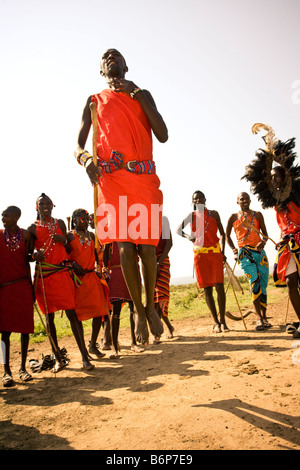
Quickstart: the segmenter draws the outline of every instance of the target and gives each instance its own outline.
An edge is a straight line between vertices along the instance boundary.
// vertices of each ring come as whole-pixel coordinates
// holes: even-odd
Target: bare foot
[[[116,352],[113,348],[112,351],[109,355],[109,359],[119,359],[120,357],[117,350]]]
[[[172,339],[174,337],[173,334],[175,330],[175,329],[173,326],[170,330],[168,336],[167,334],[167,339]]]
[[[155,309],[154,308],[151,312],[147,312],[146,315],[151,333],[156,337],[157,336],[161,336],[163,333],[163,324],[158,315]]]
[[[92,370],[94,369],[94,365],[92,365],[88,360],[84,360],[86,361],[83,361],[83,369],[86,370]]]
[[[149,342],[149,333],[147,325],[146,316],[142,314],[134,313],[135,332],[136,338],[138,342],[144,344],[148,344]]]
[[[131,346],[131,350],[138,353],[141,353],[145,351],[145,348],[143,348],[135,344],[132,344]]]
[[[219,324],[215,324],[213,328],[213,332],[216,333],[220,333],[221,331],[220,325]]]

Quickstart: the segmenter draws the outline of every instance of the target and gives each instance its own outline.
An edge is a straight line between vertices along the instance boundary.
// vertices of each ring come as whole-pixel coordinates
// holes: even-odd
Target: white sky
[[[246,166],[254,157],[255,151],[264,144],[260,136],[252,136],[251,127],[256,121],[271,125],[280,139],[296,138],[296,152],[300,147],[300,95],[295,87],[300,77],[299,47],[300,41],[300,0],[167,0],[137,1],[69,0],[0,0],[0,58],[1,62],[0,113],[1,142],[0,205],[1,212],[9,205],[18,205],[22,211],[20,226],[25,228],[35,220],[35,201],[41,192],[47,193],[56,205],[52,216],[65,219],[79,206],[93,211],[93,190],[83,168],[78,165],[73,156],[83,108],[88,96],[105,88],[105,83],[98,73],[101,54],[110,47],[120,50],[125,57],[129,68],[127,78],[150,91],[169,129],[169,140],[166,144],[154,143],[154,157],[164,196],[164,214],[169,218],[173,235],[173,248],[171,252],[171,270],[173,278],[192,276],[193,257],[191,243],[175,234],[175,229],[191,209],[191,195],[197,188],[205,193],[208,208],[218,210],[225,228],[230,214],[237,211],[236,198],[240,191],[250,192],[249,184],[240,180]],[[278,241],[279,235],[274,210],[263,211],[270,237]],[[269,242],[267,248],[271,269],[275,256],[273,244]],[[261,210],[259,202],[252,196],[252,209]],[[228,262],[233,265],[232,251],[227,247]],[[90,142],[86,147],[92,152]]]

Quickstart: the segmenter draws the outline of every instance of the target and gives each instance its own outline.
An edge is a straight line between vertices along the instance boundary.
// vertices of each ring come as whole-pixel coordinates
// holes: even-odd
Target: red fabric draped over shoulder
[[[110,173],[102,172],[102,176],[99,180],[98,191],[97,229],[99,239],[103,244],[115,241],[129,241],[136,244],[148,244],[156,246],[160,238],[161,229],[163,196],[160,187],[160,180],[155,173],[150,174],[146,173],[136,174],[122,168]],[[92,96],[92,100],[97,106],[98,129],[97,142],[97,156],[109,163],[113,150],[121,153],[124,157],[124,163],[134,160],[138,162],[153,160],[152,150],[152,133],[150,125],[146,116],[137,100],[133,100],[130,96],[124,93],[118,93],[108,89]]]

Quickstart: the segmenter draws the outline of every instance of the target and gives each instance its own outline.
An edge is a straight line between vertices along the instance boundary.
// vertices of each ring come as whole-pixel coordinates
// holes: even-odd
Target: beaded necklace
[[[91,245],[91,237],[88,231],[80,232],[76,230],[72,231],[78,236],[79,240],[79,241],[84,248]]]
[[[6,245],[11,252],[15,251],[19,248],[21,243],[22,233],[21,229],[18,226],[17,228],[17,232],[14,234],[10,234],[7,230],[6,228],[4,231],[4,237]]]
[[[207,209],[207,218],[205,221],[205,210],[201,213],[203,213],[203,217],[205,222],[205,226],[202,233],[197,237],[197,244],[198,242],[198,241],[202,242],[202,240],[204,237],[204,236],[208,229],[209,225],[209,212]],[[200,213],[202,212],[198,211],[200,215],[202,214]],[[197,221],[196,224],[197,226]],[[194,214],[196,214],[195,212]]]
[[[289,219],[288,215],[288,211],[289,210],[285,209],[284,213],[287,225],[287,227],[283,230],[285,231],[292,225],[293,225],[295,229],[300,228],[300,225],[297,224]]]
[[[38,225],[42,227],[46,227],[48,229],[49,235],[40,250],[44,255],[48,254],[52,251],[55,244],[53,240],[53,235],[55,235],[56,231],[56,219],[51,218],[50,222],[44,222],[42,223],[39,219],[37,222]]]
[[[238,217],[242,224],[245,228],[248,228],[248,230],[244,237],[239,241],[242,242],[250,235],[251,229],[245,225],[244,224],[243,222],[246,218],[250,224],[250,225],[254,225],[255,212],[251,210],[250,211],[250,221],[247,212],[245,213],[241,211],[239,212]]]

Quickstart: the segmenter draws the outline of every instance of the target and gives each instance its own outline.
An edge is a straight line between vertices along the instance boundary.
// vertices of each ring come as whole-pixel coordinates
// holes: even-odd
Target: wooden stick
[[[232,282],[230,276],[229,277],[230,283],[233,290],[234,295],[236,302],[238,306],[239,311],[244,324],[245,329],[247,329],[245,321],[243,316],[242,313],[239,303],[237,299],[236,293]]]
[[[229,281],[226,288],[225,294],[227,294],[228,289],[230,284],[230,279]],[[237,262],[237,260],[236,260],[232,271],[234,272]]]
[[[97,165],[97,137],[98,129],[97,114],[97,110],[96,103],[92,102],[91,104],[90,102],[90,107],[93,129],[93,162],[96,167]],[[97,197],[98,189],[96,184],[94,187],[94,219],[95,241],[95,247],[98,248],[99,246],[99,242],[97,234],[97,211],[98,199]]]
[[[285,321],[285,325],[287,322],[288,313],[289,307],[289,298],[288,296],[287,305],[286,312]]]
[[[44,323],[38,309],[37,310],[48,337],[53,350],[55,356],[61,367],[63,365],[61,359],[60,354],[56,345],[52,337],[50,332],[47,327]],[[39,262],[38,265],[38,272],[37,272],[35,288],[36,290],[37,284],[37,280],[39,276],[41,278],[43,294],[44,298],[46,312],[48,315],[48,309],[46,299],[45,289],[43,277],[42,272],[41,262]]]
[[[265,239],[267,239],[274,243],[276,246],[277,244],[274,240],[269,237],[265,235],[259,230],[254,226],[252,226],[249,222],[244,219],[242,219],[242,223],[248,228],[249,228],[254,231],[260,235]]]
[[[70,221],[71,217],[67,217],[67,219],[68,231],[70,231],[71,226],[70,225]]]

